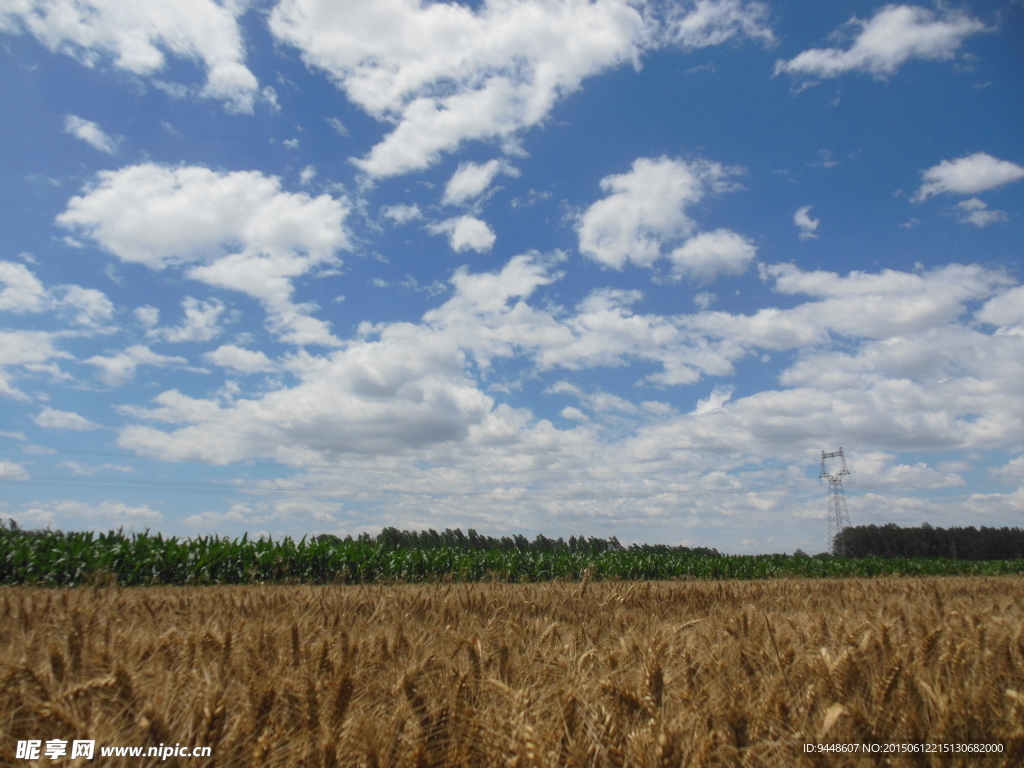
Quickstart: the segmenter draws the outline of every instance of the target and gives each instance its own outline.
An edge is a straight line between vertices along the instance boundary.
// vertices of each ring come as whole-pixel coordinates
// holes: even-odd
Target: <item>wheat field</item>
[[[302,766],[313,767],[602,766],[985,765],[1017,765],[1024,743],[1024,578],[975,577],[711,582],[377,585],[339,587],[280,586],[39,589],[0,587],[0,764],[31,765],[14,756],[18,739],[96,739],[98,744],[211,746],[210,758],[77,758],[57,765]],[[1000,758],[811,758],[801,755],[805,739],[841,742],[1000,741],[1008,751]]]

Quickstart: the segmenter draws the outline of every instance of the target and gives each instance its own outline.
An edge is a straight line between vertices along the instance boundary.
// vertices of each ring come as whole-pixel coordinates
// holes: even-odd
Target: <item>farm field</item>
[[[490,539],[448,531],[434,541],[414,541],[415,534],[395,531],[389,542],[386,528],[380,537],[346,541],[327,536],[300,539],[228,539],[211,536],[181,540],[147,533],[26,531],[0,524],[0,585],[74,586],[115,583],[128,586],[288,583],[327,584],[356,584],[382,582],[490,581],[533,582],[582,579],[587,571],[597,580],[729,579],[985,575],[1024,574],[1024,559],[973,560],[926,557],[813,557],[803,554],[723,555],[713,550],[658,546],[631,546],[595,539],[566,543],[538,536],[534,542]]]
[[[0,765],[30,765],[15,757],[18,740],[93,739],[100,745],[142,746],[176,744],[211,747],[210,758],[101,757],[61,761],[56,765],[301,766],[601,766],[1015,765],[1024,745],[1024,577],[977,577],[730,581],[590,582],[324,586],[92,587],[65,590],[0,586]],[[820,737],[833,742],[1000,742],[1007,751],[1002,758],[803,758],[802,743]]]

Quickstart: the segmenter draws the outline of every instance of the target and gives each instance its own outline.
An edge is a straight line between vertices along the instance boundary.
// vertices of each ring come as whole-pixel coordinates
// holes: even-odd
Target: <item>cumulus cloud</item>
[[[0,311],[19,313],[42,312],[48,307],[48,299],[47,292],[43,285],[28,268],[19,263],[4,261],[0,261],[0,283],[4,287],[0,291]]]
[[[172,4],[156,0],[20,0],[0,8],[0,31],[10,33],[29,32],[51,51],[69,54],[89,67],[110,56],[116,68],[141,76],[152,76],[166,67],[165,51],[180,59],[204,62],[207,80],[199,92],[204,97],[222,100],[229,111],[251,113],[259,95],[257,79],[244,64],[245,50],[237,18],[248,9],[246,3],[219,3],[212,0],[181,0]]]
[[[708,292],[700,292],[694,296],[693,300],[695,305],[702,310],[706,310],[717,300],[717,296],[715,294]]]
[[[961,223],[970,224],[980,228],[1008,219],[1006,211],[996,210],[989,210],[987,203],[975,197],[958,203],[956,207],[956,216]]]
[[[400,225],[422,218],[422,213],[417,204],[398,204],[381,207],[381,214],[385,217],[391,219],[395,224]]]
[[[580,253],[613,269],[621,269],[629,262],[649,268],[662,256],[664,245],[685,240],[693,234],[697,225],[687,214],[687,208],[702,200],[708,193],[732,189],[726,179],[739,171],[714,162],[660,158],[638,158],[628,173],[606,176],[599,184],[607,196],[592,205],[578,217],[576,224]],[[738,235],[725,229],[699,235],[684,243],[670,255],[679,274],[690,273],[708,278],[720,273],[741,271],[753,256],[753,244]]]
[[[45,502],[34,502],[26,505],[12,516],[23,526],[61,528],[75,530],[81,529],[104,531],[114,530],[124,527],[130,530],[137,525],[141,528],[148,528],[158,525],[165,520],[163,514],[147,505],[130,506],[120,502],[106,501],[95,504],[69,500]]]
[[[277,366],[262,352],[250,350],[234,345],[223,345],[216,349],[205,354],[204,358],[214,364],[244,374],[276,370]]]
[[[136,308],[133,313],[137,321],[147,329],[151,329],[159,324],[160,310],[156,307],[146,305],[141,307]]]
[[[955,472],[950,472],[930,467],[922,461],[912,465],[897,463],[897,456],[886,452],[876,451],[874,452],[859,452],[857,456],[857,475],[856,482],[858,487],[873,489],[892,487],[898,487],[905,490],[963,487],[967,483]]]
[[[460,205],[480,196],[491,184],[500,171],[509,175],[518,176],[520,172],[512,166],[497,160],[491,160],[483,164],[468,162],[460,163],[457,169],[447,183],[445,189],[442,200],[443,205]]]
[[[50,292],[54,308],[60,313],[69,317],[71,321],[80,326],[97,328],[114,318],[114,307],[112,303],[104,293],[98,290],[74,285],[62,285],[54,288]]]
[[[56,410],[46,406],[34,419],[35,423],[43,428],[82,431],[97,429],[99,425],[73,412]]]
[[[3,460],[0,460],[0,478],[7,480],[25,480],[29,479],[29,475],[25,469],[20,465],[16,463]]]
[[[1024,455],[1011,460],[1004,465],[990,470],[990,474],[1001,481],[1010,484],[1024,484]]]
[[[669,257],[673,263],[673,274],[680,276],[686,276],[700,280],[709,281],[720,275],[727,274],[742,274],[748,269],[756,254],[756,247],[752,241],[727,229],[720,229],[699,234],[685,241],[683,245],[672,251]]]
[[[326,323],[310,316],[313,306],[293,303],[293,280],[321,264],[338,263],[335,252],[351,247],[344,221],[348,213],[348,202],[325,194],[317,197],[282,190],[280,179],[252,171],[220,173],[198,166],[167,167],[150,163],[99,173],[97,183],[86,187],[82,195],[72,198],[56,222],[126,261],[144,264],[155,271],[177,266],[186,269],[187,276],[214,286],[243,292],[259,300],[268,312],[268,324],[287,344],[337,344]]]
[[[801,230],[798,238],[802,241],[818,238],[816,232],[821,220],[810,218],[809,211],[814,206],[808,205],[798,209],[794,215],[793,220],[794,224]]]
[[[36,331],[0,331],[0,394],[22,400],[28,400],[27,396],[13,385],[11,368],[19,368],[28,373],[47,373],[56,378],[62,377],[60,371],[51,360],[70,359],[71,355],[57,348],[54,343],[56,334]]]
[[[162,355],[154,352],[144,345],[133,345],[120,352],[107,356],[93,356],[82,362],[94,366],[98,369],[97,374],[101,381],[110,386],[120,386],[132,380],[138,367],[144,365],[163,367],[171,365],[184,366],[188,364],[188,360],[182,357]]]
[[[767,5],[757,2],[742,2],[738,0],[699,0],[694,4],[676,6],[670,14],[666,32],[669,39],[687,50],[703,48],[724,43],[739,36],[762,41],[766,46],[775,43],[775,36],[768,23],[769,9]]]
[[[518,255],[496,271],[473,273],[463,267],[452,276],[452,295],[417,322],[366,324],[341,348],[319,356],[300,351],[277,363],[297,382],[257,395],[196,399],[173,389],[157,396],[149,408],[124,411],[136,420],[120,431],[119,444],[146,455],[220,462],[262,457],[309,467],[295,482],[302,488],[349,486],[353,477],[367,478],[358,487],[405,507],[387,514],[430,514],[413,496],[419,491],[451,493],[444,512],[470,521],[483,500],[490,514],[569,515],[589,520],[611,498],[620,499],[616,519],[668,515],[682,503],[695,510],[694,524],[752,515],[777,528],[781,520],[824,516],[819,487],[806,476],[824,445],[845,445],[866,486],[888,489],[953,488],[962,484],[957,468],[900,462],[899,451],[978,450],[1015,446],[1024,423],[1024,335],[980,330],[967,307],[981,300],[986,322],[1014,321],[1013,283],[1001,272],[968,264],[921,271],[840,274],[781,265],[762,266],[762,276],[790,307],[745,314],[707,311],[675,316],[644,314],[639,291],[601,288],[572,308],[552,307],[543,290],[560,279],[564,255]],[[729,383],[717,381],[688,414],[663,403],[635,404],[611,392],[592,392],[560,378],[545,394],[575,396],[580,403],[553,409],[571,422],[564,430],[526,410],[500,404],[482,389],[495,358],[526,365],[530,376],[645,361],[661,368],[643,383],[670,386],[735,375],[735,363],[765,349],[795,352],[774,388],[737,398]],[[920,514],[924,507],[896,494],[892,520]],[[1002,515],[1003,497],[973,499],[977,514]],[[868,521],[873,500],[851,496],[851,512]],[[953,512],[927,502],[933,522]],[[238,353],[221,347],[222,363]]]
[[[614,289],[597,289],[579,303],[572,314],[561,317],[556,309],[535,309],[525,301],[539,288],[560,279],[563,273],[553,271],[556,263],[535,254],[517,256],[498,272],[473,274],[462,268],[451,278],[456,293],[447,303],[425,314],[424,321],[452,337],[471,353],[481,371],[489,368],[494,358],[528,357],[539,371],[562,369],[575,370],[603,366],[619,367],[637,359],[661,364],[663,370],[649,375],[647,381],[665,386],[699,381],[702,371],[722,376],[732,372],[731,362],[679,326],[679,318],[636,313],[631,307],[642,299],[640,292]]]
[[[30,270],[22,264],[0,261],[0,284],[4,287],[0,292],[0,310],[21,314],[54,311],[82,327],[96,329],[113,318],[114,312],[113,303],[100,291],[75,285],[60,285],[47,290]]]
[[[232,504],[227,512],[206,511],[186,517],[183,522],[192,531],[223,533],[227,530],[235,530],[239,532],[268,531],[281,531],[284,525],[287,531],[297,526],[304,530],[316,530],[342,533],[342,519],[339,515],[344,505],[338,502],[308,499],[277,499]]]
[[[97,123],[83,119],[75,115],[69,115],[65,118],[64,127],[65,132],[85,142],[97,150],[111,155],[115,153],[120,140],[112,138],[101,129]]]
[[[557,382],[546,390],[544,394],[561,393],[570,394],[578,399],[582,404],[594,413],[638,414],[640,410],[635,404],[624,398],[602,391],[585,391],[567,381],[563,380]],[[577,408],[565,409],[578,412]]]
[[[975,315],[979,321],[997,326],[1006,327],[1024,324],[1024,287],[1016,287],[1005,291],[987,301]]]
[[[943,160],[937,165],[922,172],[924,182],[912,198],[915,203],[942,193],[965,194],[977,194],[1024,178],[1024,167],[1005,160],[1001,160],[983,152],[979,152],[954,160]]]
[[[984,269],[976,265],[953,264],[921,273],[912,273],[889,270],[873,273],[854,271],[845,276],[825,271],[805,271],[791,264],[762,266],[762,278],[774,282],[773,290],[792,295],[802,294],[819,299],[790,310],[762,310],[749,317],[759,319],[751,327],[761,331],[781,332],[779,342],[791,331],[802,337],[813,327],[846,335],[878,339],[916,332],[954,320],[966,312],[966,301],[986,299],[1010,282],[1002,271]],[[822,319],[812,321],[811,315],[819,313]]]
[[[775,74],[785,73],[824,78],[832,78],[850,71],[862,71],[880,77],[894,74],[908,59],[942,60],[952,58],[967,36],[983,31],[985,27],[981,22],[961,11],[947,10],[938,14],[926,8],[908,5],[888,5],[879,10],[870,20],[851,19],[846,28],[856,31],[856,36],[848,49],[830,48],[805,50],[789,61],[778,60],[775,65]]]
[[[190,296],[183,299],[182,304],[185,317],[180,325],[175,327],[151,328],[147,333],[147,337],[159,339],[170,342],[200,342],[209,341],[218,336],[222,330],[219,325],[219,319],[225,308],[223,303],[215,299],[202,302]]]
[[[428,226],[428,231],[432,234],[447,234],[450,247],[456,252],[472,250],[482,253],[489,251],[496,240],[496,236],[488,224],[484,221],[468,215],[450,219]]]
[[[148,454],[194,458],[221,463],[269,451],[279,460],[293,460],[310,456],[310,449],[358,453],[393,452],[465,437],[470,427],[484,422],[494,403],[478,389],[463,369],[464,361],[456,343],[429,329],[406,323],[395,323],[364,340],[353,340],[345,349],[317,358],[302,353],[287,363],[288,370],[301,381],[296,386],[270,392],[256,398],[235,400],[229,407],[215,401],[192,398],[173,390],[158,395],[151,410],[137,413],[157,422],[187,424],[169,432],[143,424],[130,425],[120,432],[119,445]]]
[[[734,390],[731,386],[716,385],[713,389],[711,394],[705,399],[699,400],[693,412],[693,416],[700,416],[720,410],[731,398]]]
[[[716,44],[740,35],[770,39],[761,5],[730,0],[702,0],[694,4],[638,4],[623,0],[529,2],[525,0],[487,0],[477,9],[454,3],[423,4],[409,0],[383,0],[376,2],[309,0],[283,0],[271,12],[270,29],[280,41],[298,48],[307,66],[324,70],[354,103],[378,119],[396,124],[394,129],[364,157],[354,162],[371,177],[386,177],[426,168],[468,140],[498,140],[514,145],[517,132],[541,123],[559,99],[579,88],[585,78],[626,63],[636,63],[645,50],[669,44],[693,48]]]
[[[585,422],[589,420],[587,416],[579,409],[571,406],[567,406],[560,411],[559,414],[562,418],[572,420]]]

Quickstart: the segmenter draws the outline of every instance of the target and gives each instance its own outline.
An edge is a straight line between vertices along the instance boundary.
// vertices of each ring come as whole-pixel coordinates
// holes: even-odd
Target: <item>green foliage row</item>
[[[566,541],[561,538],[551,539],[540,534],[532,541],[521,535],[498,538],[480,535],[472,528],[464,535],[460,529],[446,529],[442,534],[432,529],[425,531],[402,531],[392,527],[386,527],[376,538],[367,533],[360,534],[357,540],[364,543],[383,546],[387,550],[411,549],[424,549],[429,550],[446,548],[459,550],[510,551],[516,550],[535,554],[557,552],[598,554],[606,552],[625,551],[625,547],[613,536],[608,539],[594,537],[572,536]],[[651,554],[696,554],[710,556],[720,556],[716,550],[707,548],[691,548],[680,546],[634,544],[628,549]],[[324,534],[315,538],[339,544],[353,540],[349,536],[344,540],[328,534]]]
[[[847,527],[836,537],[835,550],[849,557],[935,557],[959,560],[1003,560],[1024,558],[1024,532],[1021,528],[967,527],[936,528],[924,522],[920,527],[901,527],[891,523],[881,526],[872,525]]]
[[[947,575],[1024,573],[1024,560],[976,562],[944,559],[876,558],[853,559],[801,555],[727,556],[709,552],[667,547],[654,551],[639,546],[595,551],[585,548],[508,548],[477,549],[442,546],[431,548],[396,548],[371,537],[341,540],[328,536],[300,540],[203,537],[181,540],[160,535],[20,530],[13,524],[0,524],[0,584],[66,586],[114,582],[125,586],[166,584],[339,583],[405,582],[505,580],[515,582],[581,579],[589,569],[593,578],[632,580],[677,579],[745,579],[787,577],[843,577],[897,575]]]

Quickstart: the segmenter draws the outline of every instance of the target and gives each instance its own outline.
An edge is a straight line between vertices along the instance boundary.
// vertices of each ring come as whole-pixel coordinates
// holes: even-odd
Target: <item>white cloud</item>
[[[661,256],[663,245],[689,237],[697,226],[687,215],[687,208],[700,201],[709,192],[723,191],[732,188],[724,179],[738,171],[713,162],[703,161],[688,162],[662,157],[637,159],[628,173],[604,177],[599,184],[608,196],[591,205],[577,220],[580,253],[614,269],[621,269],[629,262],[650,268]],[[717,243],[734,255],[709,256],[710,261],[738,263],[735,254],[741,237],[725,230],[703,236],[691,249],[674,258],[683,271],[687,271],[686,263],[691,254],[698,263]]]
[[[254,399],[239,399],[227,407],[213,401],[190,398],[174,390],[160,394],[147,417],[164,422],[189,424],[169,432],[136,424],[122,429],[118,444],[129,449],[164,456],[190,457],[219,463],[233,461],[256,452],[271,452],[278,460],[293,460],[309,456],[310,448],[354,453],[399,452],[437,442],[464,439],[471,426],[483,424],[493,407],[493,400],[479,391],[463,369],[464,358],[454,341],[432,330],[407,323],[395,323],[381,329],[376,339],[352,340],[346,348],[319,358],[300,353],[287,363],[288,370],[301,381],[296,386],[271,392]]]
[[[857,471],[856,484],[858,488],[876,489],[880,488],[895,487],[905,490],[963,487],[967,483],[955,472],[946,472],[929,467],[925,462],[919,462],[913,465],[893,463],[898,459],[894,454],[883,452],[859,452],[857,456]]]
[[[994,325],[1004,327],[1019,325],[1024,325],[1024,285],[1007,290],[988,300],[976,314],[977,320]]]
[[[991,448],[1009,445],[1024,422],[1024,410],[1019,403],[1020,385],[1014,381],[1024,370],[1012,357],[1021,346],[1021,338],[984,335],[957,325],[945,326],[938,324],[907,335],[857,342],[849,352],[826,346],[804,348],[798,361],[780,376],[781,388],[743,397],[704,415],[696,424],[684,418],[651,429],[650,442],[675,450],[732,451],[738,446],[751,457],[771,454],[776,460],[797,461],[802,450],[809,454],[830,444],[905,451]],[[919,487],[950,487],[961,484],[957,477],[909,468],[886,473],[888,483],[911,483]]]
[[[700,292],[694,296],[693,300],[695,305],[702,310],[706,310],[717,300],[717,296],[715,294],[708,292]]]
[[[83,119],[75,115],[69,115],[65,118],[64,131],[87,143],[95,149],[108,154],[114,154],[121,139],[114,139],[103,131],[97,123]]]
[[[65,285],[54,288],[51,292],[54,308],[60,313],[69,315],[72,322],[81,326],[97,328],[114,317],[114,307],[105,294],[98,290],[85,288],[75,285]]]
[[[417,204],[398,204],[381,207],[381,214],[386,217],[394,221],[398,226],[422,218],[422,214]]]
[[[610,289],[595,290],[576,307],[576,313],[562,318],[556,308],[541,311],[528,305],[525,300],[539,287],[561,278],[561,274],[551,272],[555,262],[534,253],[515,257],[498,273],[469,274],[465,269],[457,270],[452,279],[456,294],[442,306],[426,313],[424,321],[454,338],[471,353],[482,371],[488,369],[493,358],[527,356],[540,371],[561,368],[573,370],[602,366],[622,366],[635,359],[660,363],[664,369],[647,377],[650,382],[667,385],[697,382],[703,370],[718,376],[732,374],[732,363],[678,326],[678,318],[637,314],[630,307],[643,297],[639,292]]]
[[[1004,465],[990,470],[990,474],[999,480],[1008,484],[1024,484],[1024,455],[1011,460]]]
[[[217,349],[205,354],[204,358],[213,364],[239,372],[247,374],[256,372],[276,370],[277,366],[262,352],[249,350],[233,345],[223,345]]]
[[[447,234],[450,247],[457,252],[472,250],[482,253],[489,251],[496,240],[496,236],[485,221],[467,215],[450,219],[428,226],[428,231],[432,234]]]
[[[250,113],[259,94],[257,79],[244,64],[245,52],[237,18],[247,10],[246,2],[217,3],[212,0],[179,0],[169,3],[159,0],[15,0],[0,8],[0,31],[11,33],[27,30],[51,51],[69,54],[88,66],[94,66],[109,55],[117,68],[142,76],[154,75],[166,67],[165,52],[186,60],[200,60],[205,64],[207,77],[199,95],[224,101],[228,111]]]
[[[757,2],[742,2],[738,0],[698,0],[693,6],[685,5],[676,6],[667,23],[667,36],[674,42],[686,50],[703,48],[724,43],[738,36],[761,40],[766,46],[775,43],[775,37],[767,21],[769,10],[767,5]]]
[[[0,310],[16,313],[36,313],[51,310],[70,317],[71,321],[80,326],[95,327],[113,318],[114,307],[104,293],[94,289],[87,289],[77,285],[59,285],[48,291],[31,271],[23,265],[14,262],[0,261],[0,284],[3,288],[0,292]]]
[[[689,239],[680,247],[672,251],[669,257],[673,263],[673,273],[680,276],[687,276],[698,280],[709,281],[722,274],[741,274],[746,271],[756,255],[756,247],[752,241],[726,229],[720,229],[699,234]]]
[[[14,513],[13,517],[22,525],[43,526],[76,530],[86,529],[103,531],[114,530],[125,527],[130,530],[137,525],[144,528],[158,525],[165,520],[163,514],[145,505],[133,507],[120,502],[106,501],[94,505],[78,501],[64,500],[65,501],[35,502],[27,505],[19,512]]]
[[[42,284],[26,266],[14,262],[0,261],[0,284],[3,284],[3,290],[0,290],[0,311],[5,311],[17,313],[38,312],[44,311],[48,304],[46,290]]]
[[[968,304],[988,300],[993,314],[1011,281],[1001,272],[963,264],[923,271],[837,274],[782,265],[763,266],[762,275],[790,307],[743,314],[710,311],[670,316],[642,314],[639,291],[597,290],[575,308],[552,307],[541,289],[559,279],[560,255],[516,256],[497,271],[474,274],[460,268],[452,278],[453,295],[417,322],[366,324],[344,347],[319,356],[300,351],[279,363],[297,382],[265,393],[231,398],[192,398],[174,390],[160,394],[149,409],[130,409],[136,421],[120,431],[120,445],[147,455],[221,462],[261,457],[310,467],[290,480],[297,490],[359,488],[369,501],[387,495],[387,510],[375,525],[415,519],[434,524],[433,507],[419,492],[444,493],[444,520],[499,520],[515,511],[516,526],[554,518],[597,521],[615,498],[617,525],[637,520],[699,525],[714,542],[714,526],[734,524],[806,527],[806,519],[824,519],[824,493],[807,475],[825,445],[845,445],[858,482],[893,493],[899,489],[958,487],[957,468],[900,461],[898,451],[1007,449],[1017,444],[1024,425],[1024,335],[978,330]],[[587,392],[566,380],[550,386],[546,393],[579,397],[561,416],[575,422],[563,429],[526,411],[499,404],[481,388],[495,358],[528,365],[525,375],[644,361],[662,366],[647,382],[667,386],[735,374],[733,364],[763,350],[786,349],[795,351],[776,388],[737,398],[727,382],[717,382],[690,413],[679,413],[665,403],[638,406],[612,392]],[[883,514],[916,524],[926,512],[934,524],[952,509],[897,495]],[[851,515],[870,522],[879,499],[850,496]],[[1001,497],[973,499],[977,514],[995,515],[1010,502]]]
[[[47,406],[34,418],[35,424],[45,428],[84,431],[96,429],[100,426],[73,412],[55,410]]]
[[[545,394],[562,393],[571,395],[579,399],[580,403],[593,412],[600,414],[614,413],[625,414],[637,414],[640,410],[635,404],[630,401],[607,392],[602,391],[586,392],[567,381],[561,380],[545,390]],[[575,408],[569,408],[568,410],[583,413]]]
[[[308,315],[314,306],[292,303],[293,279],[324,263],[337,264],[336,251],[351,247],[344,221],[348,211],[347,200],[282,191],[280,180],[255,171],[220,173],[198,166],[167,167],[150,163],[99,173],[97,184],[85,188],[82,195],[71,199],[56,221],[126,261],[140,263],[154,270],[190,265],[186,276],[215,286],[243,292],[261,301],[268,312],[268,324],[287,344],[337,344],[326,323]]]
[[[0,460],[0,477],[6,480],[25,480],[29,479],[29,475],[22,466],[16,463],[3,460]]]
[[[509,175],[518,176],[520,172],[514,167],[495,159],[483,164],[478,164],[471,162],[460,163],[457,169],[446,185],[441,204],[448,205],[461,205],[481,195],[491,184],[499,172],[503,172]]]
[[[136,470],[130,466],[105,463],[101,465],[91,465],[76,461],[65,461],[59,463],[58,466],[70,469],[75,475],[84,476],[92,475],[99,471],[104,470],[115,471],[125,473],[132,473]]]
[[[309,185],[316,176],[317,172],[315,166],[311,165],[307,165],[300,173],[300,183],[304,186]]]
[[[762,310],[750,317],[750,329],[757,335],[764,333],[766,342],[777,330],[782,332],[777,341],[781,344],[791,331],[794,340],[817,328],[807,339],[822,331],[830,330],[840,334],[878,339],[912,333],[952,321],[964,314],[967,301],[987,298],[1009,282],[1006,274],[996,270],[986,270],[976,265],[953,264],[918,274],[885,269],[876,274],[854,271],[843,277],[836,273],[823,271],[805,271],[789,263],[762,267],[762,278],[774,281],[774,290],[787,294],[803,294],[820,299],[788,310]]]
[[[46,332],[30,331],[0,331],[0,394],[23,400],[29,399],[25,394],[13,386],[8,369],[12,367],[19,367],[28,372],[44,372],[53,375],[59,374],[59,370],[53,367],[51,360],[60,359],[71,359],[71,355],[54,347],[54,335]]]
[[[350,132],[340,119],[333,117],[324,118],[340,137],[350,137]]]
[[[731,399],[734,389],[730,386],[716,385],[713,389],[711,394],[705,399],[699,400],[693,412],[693,416],[700,416],[720,410]]]
[[[589,421],[588,417],[579,409],[571,406],[567,406],[560,411],[559,414],[562,418],[572,420],[584,422]]]
[[[147,332],[147,337],[160,339],[170,342],[202,342],[211,340],[221,333],[219,322],[220,316],[225,310],[224,304],[216,299],[201,302],[190,296],[183,299],[182,304],[185,316],[181,324],[176,327],[153,328]]]
[[[957,204],[957,217],[960,222],[970,224],[980,228],[1008,219],[1006,211],[996,210],[988,210],[987,203],[975,197],[961,202]]]
[[[851,71],[862,71],[881,77],[895,73],[901,65],[911,58],[934,60],[951,59],[960,47],[964,38],[986,29],[980,21],[960,11],[946,11],[939,15],[924,7],[905,5],[888,5],[880,9],[868,22],[853,17],[848,24],[849,28],[858,32],[850,47],[845,50],[833,48],[807,50],[788,61],[780,60],[775,63],[775,74],[785,73],[830,78]]]
[[[106,384],[110,386],[120,386],[130,381],[134,378],[137,368],[142,365],[150,365],[160,367],[171,365],[187,365],[188,361],[181,357],[162,355],[151,351],[148,347],[141,345],[133,345],[122,351],[109,356],[94,356],[82,362],[98,368],[97,376]]]
[[[347,212],[346,200],[281,191],[280,179],[254,171],[219,173],[200,166],[167,167],[149,163],[98,173],[98,183],[84,187],[82,196],[72,197],[57,223],[97,242],[100,246],[124,260],[160,270],[172,265],[209,261],[228,253],[245,253],[290,257],[301,249],[318,261],[328,260],[338,248],[348,247],[348,237],[342,223]]]
[[[967,194],[977,194],[1024,178],[1024,167],[1005,160],[1001,160],[983,152],[978,152],[955,160],[943,160],[937,165],[922,172],[924,182],[911,200],[917,202],[942,193]]]
[[[252,537],[254,530],[276,530],[280,536],[284,525],[289,530],[298,527],[304,530],[314,530],[344,534],[349,532],[342,529],[342,518],[338,515],[344,507],[340,502],[309,499],[291,499],[290,498],[232,504],[227,512],[205,511],[188,517],[182,522],[193,531],[223,533],[227,530],[248,531]]]
[[[699,48],[745,34],[765,40],[771,33],[762,23],[760,5],[726,0],[706,0],[659,20],[654,4],[642,5],[623,0],[550,0],[540,3],[523,0],[487,0],[477,10],[455,3],[422,4],[411,0],[380,0],[374,2],[311,0],[282,0],[271,13],[270,29],[279,40],[298,48],[307,66],[326,71],[352,102],[380,120],[395,124],[394,130],[355,164],[372,177],[384,177],[424,169],[468,140],[499,140],[514,146],[517,132],[541,123],[559,99],[579,88],[585,78],[626,63],[637,63],[644,50],[672,43]]]
[[[156,307],[146,305],[141,307],[136,308],[133,313],[139,323],[148,329],[154,328],[159,322],[160,310]]]
[[[818,238],[816,232],[821,220],[811,218],[809,212],[812,207],[811,204],[798,209],[794,215],[793,220],[794,224],[799,227],[801,231],[799,237],[801,241]]]

